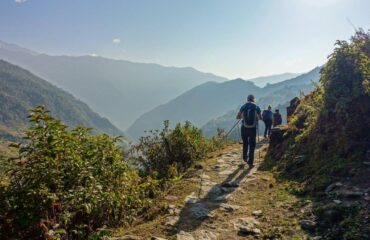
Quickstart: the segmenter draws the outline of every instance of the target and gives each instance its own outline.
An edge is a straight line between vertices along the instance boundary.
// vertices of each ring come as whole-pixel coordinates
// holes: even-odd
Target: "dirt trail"
[[[257,145],[254,168],[250,169],[246,166],[239,166],[243,163],[241,159],[241,145],[237,144],[229,147],[211,159],[206,160],[185,178],[164,198],[163,203],[167,209],[167,214],[157,217],[153,220],[119,233],[117,239],[175,239],[182,240],[251,239],[309,239],[308,235],[301,229],[299,223],[300,215],[304,214],[305,208],[301,206],[299,200],[288,191],[288,185],[284,183],[277,183],[271,172],[258,170],[266,152],[266,142],[262,142]],[[299,207],[300,211],[295,210]]]

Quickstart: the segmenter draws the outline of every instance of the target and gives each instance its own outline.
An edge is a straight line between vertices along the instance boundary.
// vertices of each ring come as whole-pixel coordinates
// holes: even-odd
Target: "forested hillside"
[[[269,93],[262,97],[257,100],[257,105],[262,109],[266,109],[269,104],[274,108],[272,110],[278,109],[282,116],[283,122],[285,125],[286,121],[286,108],[289,104],[289,101],[295,97],[299,97],[301,93],[309,94],[314,88],[314,82],[310,83],[290,86],[286,85],[280,89],[273,92]],[[236,121],[235,118],[236,114],[239,110],[239,108],[236,108],[227,112],[221,116],[211,120],[201,127],[206,137],[211,137],[217,134],[217,129],[223,129],[227,131],[233,126]],[[230,134],[230,138],[237,139],[239,138],[237,129],[234,129],[232,133]],[[311,76],[313,81],[317,81],[319,76],[315,68],[315,76]],[[260,133],[262,134],[264,127],[263,123],[261,121],[260,126]]]
[[[228,81],[222,83],[210,82],[201,85],[194,88],[165,104],[159,106],[141,116],[134,123],[127,131],[133,138],[138,138],[144,134],[144,130],[159,129],[163,123],[164,120],[169,120],[172,125],[178,122],[190,121],[197,126],[201,126],[211,119],[215,118],[225,112],[225,110],[232,108],[237,104],[244,101],[247,92],[261,93],[261,89],[252,82],[239,79]]]
[[[228,79],[211,74],[198,71],[192,68],[166,67],[157,64],[137,63],[121,60],[108,59],[103,57],[83,56],[54,56],[38,53],[10,44],[0,41],[0,58],[29,70],[44,79],[66,90],[85,102],[95,111],[109,118],[115,125],[124,130],[138,117],[149,110],[174,98],[189,89],[203,83],[210,81],[220,82]]]
[[[61,119],[70,126],[82,125],[93,128],[95,131],[117,136],[124,135],[123,132],[113,125],[107,119],[100,116],[89,108],[87,105],[68,93],[39,78],[28,71],[4,61],[0,60],[0,136],[7,139],[12,140],[19,138],[23,129],[27,128],[27,119],[29,109],[42,105],[51,111],[52,115]]]
[[[188,120],[195,124],[196,126],[201,127],[212,119],[216,119],[208,126],[203,127],[208,137],[212,136],[217,133],[217,128],[228,128],[232,126],[235,119],[235,109],[246,101],[245,99],[248,94],[254,94],[259,99],[259,103],[266,104],[284,104],[294,97],[299,95],[300,90],[308,92],[313,86],[313,82],[318,80],[320,67],[318,67],[309,72],[288,80],[274,84],[269,84],[262,88],[256,86],[253,82],[240,79],[233,80],[221,83],[209,82],[194,88],[167,103],[157,107],[139,117],[127,131],[133,138],[137,138],[144,134],[144,130],[156,129],[160,128],[164,120],[168,120],[172,123],[181,122]],[[231,117],[221,116],[230,111],[234,109],[234,113]],[[228,121],[224,124],[222,118]],[[266,107],[262,104],[261,107]]]

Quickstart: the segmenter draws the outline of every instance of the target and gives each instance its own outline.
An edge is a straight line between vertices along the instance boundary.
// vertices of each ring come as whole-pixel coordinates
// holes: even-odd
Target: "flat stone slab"
[[[234,227],[234,229],[240,233],[241,234],[247,235],[251,234],[252,235],[256,235],[261,233],[261,230],[256,227],[259,223],[257,220],[252,217],[247,217],[245,218],[239,218],[233,221]]]
[[[218,234],[210,231],[208,230],[202,230],[198,231],[194,234],[196,239],[199,240],[217,240],[218,236]]]
[[[210,218],[214,216],[211,212],[205,205],[206,204],[200,203],[196,203],[198,204],[194,204],[194,206],[189,209],[190,215],[192,216],[196,219],[201,219]]]
[[[169,216],[168,218],[167,216],[167,221],[165,223],[166,226],[175,226],[179,220],[179,217],[177,216]]]
[[[186,196],[186,197],[184,201],[186,203],[191,204],[195,203],[199,201],[199,199],[195,194],[193,191],[190,195]]]
[[[230,199],[231,198],[231,194],[225,194],[223,195],[222,195],[214,199],[214,201],[219,202],[225,201]]]
[[[233,173],[233,171],[231,170],[223,170],[225,171],[221,171],[220,174],[223,175],[229,175]]]
[[[236,211],[240,209],[240,206],[234,205],[223,203],[220,205],[220,209],[225,212],[231,213]]]
[[[189,233],[182,231],[181,231],[176,235],[176,239],[179,240],[195,240],[195,238]]]

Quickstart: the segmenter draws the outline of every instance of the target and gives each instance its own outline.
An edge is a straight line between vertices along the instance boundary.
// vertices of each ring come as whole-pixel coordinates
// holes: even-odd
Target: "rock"
[[[230,188],[222,187],[220,188],[222,192],[226,193],[230,193],[234,191],[235,191],[236,188]]]
[[[253,211],[252,214],[254,216],[262,216],[262,210],[255,210],[257,211]]]
[[[179,219],[179,217],[177,216],[170,216],[166,218],[168,219],[167,220],[165,224],[167,226],[175,226],[177,223]]]
[[[231,170],[223,170],[225,171],[222,171],[218,174],[225,175],[230,175],[234,172]]]
[[[235,188],[239,187],[239,184],[237,182],[233,181],[231,182],[226,182],[222,184],[222,187],[231,188]]]
[[[193,191],[191,194],[186,197],[184,201],[186,202],[184,203],[193,204],[195,203],[198,202],[199,198],[197,196],[196,197],[194,192]]]
[[[213,232],[206,230],[200,230],[200,231],[196,233],[196,239],[199,240],[217,240],[217,234]]]
[[[315,229],[316,225],[316,222],[309,220],[301,220],[300,223],[303,229],[310,230],[311,230]]]
[[[213,185],[215,186],[210,185],[212,186],[207,185],[203,185],[200,187],[201,193],[201,197],[206,197],[204,196],[210,197],[210,195],[216,196],[221,194],[222,192],[221,188],[218,186]]]
[[[360,198],[364,195],[364,193],[359,191],[355,191],[345,190],[347,191],[343,191],[339,193],[339,195],[345,198],[351,199],[355,199]]]
[[[261,179],[265,181],[269,181],[271,179],[267,177],[262,177]]]
[[[240,207],[241,206],[226,204],[227,203],[223,203],[220,205],[220,209],[225,212],[231,213],[237,211]]]
[[[317,236],[313,237],[313,240],[321,240],[323,238],[320,236]]]
[[[330,184],[325,190],[325,193],[328,194],[334,190],[334,189],[338,188],[343,187],[343,184],[339,182],[334,183]]]
[[[190,213],[194,218],[199,219],[212,218],[214,216],[208,208],[202,203],[200,203],[196,204],[191,208],[189,210]]]
[[[209,176],[203,173],[200,177],[203,179],[201,180],[208,180],[211,178]]]
[[[172,215],[175,215],[180,213],[180,209],[177,208],[176,205],[170,204],[168,207],[167,212]]]
[[[283,137],[285,132],[287,131],[288,127],[286,126],[277,126],[273,128],[272,127],[269,141],[272,146],[279,144],[283,142]]]
[[[240,218],[233,221],[234,227],[234,229],[238,231],[241,234],[257,234],[261,233],[261,230],[255,227],[260,223],[252,217],[248,217],[246,218]]]
[[[217,163],[223,164],[225,161],[223,159],[219,159],[218,158]]]
[[[176,196],[171,195],[167,195],[165,198],[165,200],[170,201],[174,201],[178,200],[178,197]]]
[[[366,161],[364,161],[363,164],[367,166],[370,166],[370,162]]]
[[[215,201],[220,202],[225,201],[231,198],[231,194],[226,194],[222,195],[214,199]]]
[[[176,236],[177,240],[195,240],[193,236],[189,233],[182,231],[180,231]]]
[[[343,202],[340,200],[333,200],[334,203],[339,204]]]
[[[150,238],[152,239],[150,240],[167,240],[164,238],[154,236]]]

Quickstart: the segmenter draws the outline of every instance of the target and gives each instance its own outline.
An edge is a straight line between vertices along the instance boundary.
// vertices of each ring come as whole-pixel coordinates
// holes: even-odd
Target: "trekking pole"
[[[257,119],[257,136],[258,144],[260,144],[259,133],[259,124]],[[261,159],[260,152],[260,147],[259,145],[258,151],[259,161]]]
[[[241,120],[240,118],[227,133],[224,137],[225,140],[232,131],[239,123]]]

